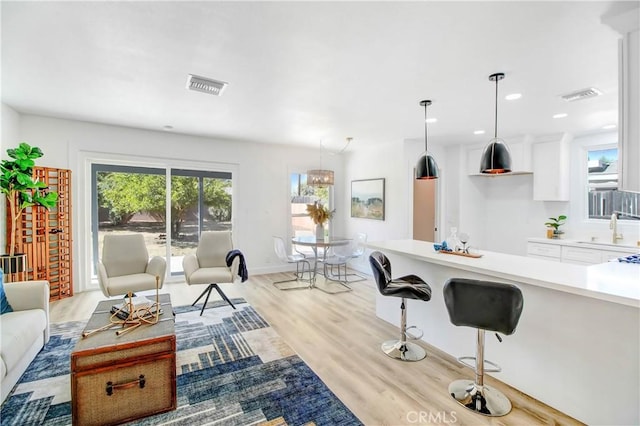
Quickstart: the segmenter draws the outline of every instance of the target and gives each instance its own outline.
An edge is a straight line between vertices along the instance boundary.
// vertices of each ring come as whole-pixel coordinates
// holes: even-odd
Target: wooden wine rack
[[[58,192],[58,201],[56,206],[49,211],[43,207],[29,208],[25,209],[17,223],[16,253],[27,253],[27,263],[26,280],[47,280],[50,285],[50,300],[56,300],[73,296],[72,260],[72,213],[71,190],[71,170],[35,166],[33,172],[34,179],[47,183],[48,191]],[[7,217],[7,253],[11,239],[10,217]]]

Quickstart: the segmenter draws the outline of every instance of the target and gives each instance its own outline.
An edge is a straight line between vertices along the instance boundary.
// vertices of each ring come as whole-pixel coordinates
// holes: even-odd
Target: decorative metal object
[[[416,164],[415,171],[415,179],[433,179],[438,178],[438,168],[435,160],[428,152],[428,142],[427,119],[427,107],[432,104],[432,100],[422,100],[419,105],[424,106],[425,114],[425,151],[419,158]]]
[[[511,158],[509,150],[505,142],[497,136],[498,106],[498,82],[506,77],[504,73],[496,73],[489,76],[489,80],[495,82],[495,109],[494,132],[494,138],[490,140],[482,153],[480,167],[480,172],[488,174],[499,174],[511,172]]]
[[[160,319],[161,311],[159,297],[159,283],[160,277],[156,275],[156,293],[155,302],[142,306],[133,304],[133,297],[132,292],[128,293],[126,301],[120,308],[113,310],[108,323],[103,326],[96,329],[83,332],[81,337],[86,338],[98,332],[108,330],[115,327],[121,328],[116,333],[117,336],[127,333],[137,328],[142,325],[150,325],[157,324]]]

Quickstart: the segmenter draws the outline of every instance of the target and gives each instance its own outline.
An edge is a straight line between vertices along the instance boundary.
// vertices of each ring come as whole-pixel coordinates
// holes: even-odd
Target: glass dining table
[[[331,247],[349,245],[352,239],[343,237],[327,237],[319,239],[314,236],[297,236],[292,238],[292,244],[294,245],[311,248],[313,253],[313,271],[314,277],[313,281],[314,283],[312,287],[317,288],[327,293],[336,293],[327,290],[321,287],[317,287],[315,284],[318,271],[318,263],[319,263],[325,260],[328,252]]]

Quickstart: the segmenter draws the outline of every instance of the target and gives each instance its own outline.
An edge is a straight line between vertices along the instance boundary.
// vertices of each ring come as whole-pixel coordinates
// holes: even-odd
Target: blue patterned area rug
[[[170,424],[175,425],[360,425],[361,423],[248,303],[242,299],[234,299],[237,310],[222,302],[210,302],[202,318],[197,307],[175,307],[177,344],[177,410],[145,418],[129,424],[142,425]],[[70,354],[85,325],[85,321],[51,324],[51,340],[36,357],[0,409],[0,425],[71,425],[70,380]]]

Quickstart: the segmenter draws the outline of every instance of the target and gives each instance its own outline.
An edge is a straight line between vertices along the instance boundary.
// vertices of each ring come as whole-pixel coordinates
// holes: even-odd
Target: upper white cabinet
[[[619,188],[623,190],[640,192],[640,168],[637,163],[640,158],[640,112],[640,29],[639,6],[630,2],[624,12],[603,17],[602,21],[618,32],[621,36],[619,44],[619,115],[618,131],[619,137],[619,158],[618,165],[620,173],[619,180]]]
[[[475,147],[467,149],[467,175],[480,175],[480,161],[482,153],[484,148],[482,147]]]
[[[516,174],[529,174],[533,171],[532,166],[531,153],[533,137],[528,135],[521,138],[510,140],[505,140],[510,152],[512,160],[512,172],[506,174],[498,175],[480,174],[480,161],[484,146],[474,145],[467,149],[467,174],[477,176],[489,176],[493,177],[506,176]]]
[[[566,133],[561,136],[552,139],[535,143],[532,147],[533,167],[533,199],[539,201],[569,201],[569,190],[570,186],[569,171],[569,162],[570,144],[572,136]]]

